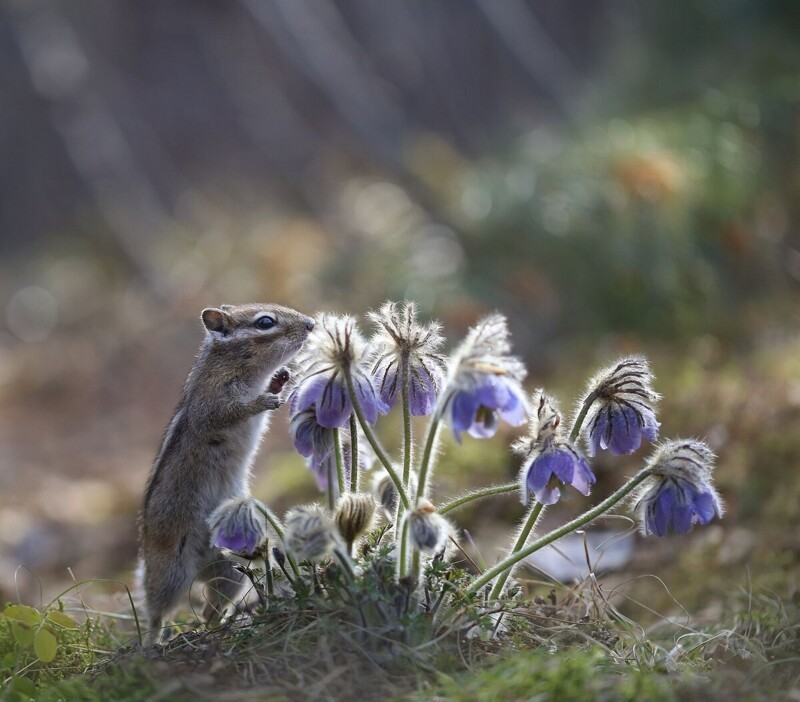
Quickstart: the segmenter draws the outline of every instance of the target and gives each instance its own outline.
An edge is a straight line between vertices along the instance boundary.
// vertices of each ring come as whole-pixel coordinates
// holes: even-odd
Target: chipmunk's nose
[[[309,317],[306,321],[305,325],[306,329],[310,332],[314,330],[315,324],[314,320],[310,318]]]

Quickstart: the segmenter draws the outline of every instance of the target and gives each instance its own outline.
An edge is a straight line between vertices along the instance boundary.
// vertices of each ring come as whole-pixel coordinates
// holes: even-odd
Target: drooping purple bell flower
[[[229,500],[221,504],[208,519],[208,523],[211,535],[210,542],[213,547],[224,549],[243,556],[252,556],[261,545],[266,541],[268,534],[266,518],[258,507],[261,503],[251,497],[243,497]]]
[[[548,505],[556,503],[560,498],[562,484],[570,485],[587,496],[596,479],[586,460],[571,442],[563,438],[562,429],[562,418],[553,398],[545,394],[542,389],[534,393],[531,403],[536,411],[531,415],[529,435],[515,444],[515,450],[526,457],[520,473],[520,485],[523,504],[528,504],[531,492],[541,504]]]
[[[324,315],[319,318],[297,363],[299,382],[292,392],[291,401],[293,412],[302,412],[313,408],[319,425],[328,428],[338,428],[346,425],[354,409],[347,385],[347,374],[351,377],[355,395],[368,423],[374,424],[379,413],[386,413],[388,408],[376,390],[371,379],[362,366],[366,359],[366,350],[364,341],[355,325],[355,318],[347,316],[341,317]]]
[[[706,525],[715,517],[721,517],[724,512],[723,504],[712,484],[712,471],[714,455],[705,443],[692,440],[672,440],[660,445],[648,462],[653,474],[643,485],[638,494],[635,509],[644,535],[664,536],[670,531],[686,533],[696,524]]]
[[[403,363],[408,364],[409,410],[413,416],[426,416],[434,410],[438,394],[443,384],[446,367],[445,361],[438,351],[443,341],[440,325],[436,321],[421,326],[416,319],[416,305],[407,301],[401,304],[387,301],[378,311],[368,314],[378,329],[371,341],[373,356],[372,378],[384,403],[391,408],[402,394],[402,375]]]
[[[464,341],[454,355],[449,381],[441,402],[440,410],[449,423],[457,441],[461,441],[461,433],[465,431],[475,438],[488,438],[495,435],[500,418],[515,427],[524,423],[529,411],[527,399],[521,385],[526,371],[520,361],[510,354],[509,334],[505,317],[494,313],[472,328]]]
[[[643,437],[654,442],[657,438],[660,425],[656,418],[655,407],[660,397],[652,388],[653,376],[645,359],[641,357],[622,358],[617,363],[602,370],[590,380],[583,401],[591,403],[583,424],[582,431],[589,455],[593,456],[601,450],[607,450],[614,455],[630,454],[639,449]]]

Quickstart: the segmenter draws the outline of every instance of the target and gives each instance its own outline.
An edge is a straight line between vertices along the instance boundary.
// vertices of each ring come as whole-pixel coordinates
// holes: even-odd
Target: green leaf
[[[24,699],[36,699],[38,692],[36,685],[31,681],[24,677],[14,677],[12,681],[12,690]]]
[[[60,626],[66,628],[78,628],[79,624],[69,616],[62,612],[57,610],[53,610],[48,612],[46,616],[47,620]]]
[[[45,663],[49,663],[56,657],[57,649],[57,641],[55,636],[49,628],[43,626],[35,633],[34,640],[34,651],[39,660]]]
[[[4,668],[12,668],[15,664],[17,660],[17,652],[11,651],[4,655],[0,660],[0,665]]]
[[[41,614],[35,608],[24,605],[9,605],[1,612],[4,616],[15,621],[34,626],[38,625],[42,620]]]
[[[30,625],[15,621],[12,624],[12,633],[19,646],[23,648],[27,648],[32,645],[34,638],[34,630]]]

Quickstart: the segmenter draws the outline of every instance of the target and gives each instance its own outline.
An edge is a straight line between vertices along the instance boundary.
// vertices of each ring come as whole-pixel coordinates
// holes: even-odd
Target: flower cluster
[[[536,410],[530,419],[530,428],[529,435],[517,442],[514,448],[518,452],[526,456],[520,475],[520,492],[523,504],[527,504],[529,500],[529,493],[533,492],[537,501],[543,505],[555,504],[560,499],[560,486],[564,484],[571,485],[584,495],[588,495],[596,479],[585,459],[570,441],[563,437],[562,418],[554,399],[539,389],[533,396],[531,403]]]
[[[369,342],[359,333],[354,316],[321,315],[295,366],[295,384],[289,396],[290,432],[296,449],[327,493],[327,507],[312,505],[289,510],[283,524],[259,502],[248,496],[227,501],[208,520],[211,544],[229,558],[247,557],[246,570],[254,573],[253,559],[265,559],[263,598],[279,590],[273,578],[285,575],[288,588],[302,597],[328,597],[343,582],[349,586],[340,602],[352,602],[358,579],[394,572],[390,585],[392,608],[401,587],[405,610],[417,601],[455,607],[483,591],[490,600],[500,597],[513,570],[539,549],[588,524],[634,495],[634,510],[644,535],[686,532],[723,514],[723,504],[712,483],[713,454],[707,445],[697,440],[669,440],[658,445],[645,465],[614,492],[566,524],[540,537],[535,531],[544,509],[560,500],[566,485],[588,496],[597,478],[577,442],[581,441],[589,458],[604,450],[614,455],[635,453],[644,439],[656,441],[660,426],[655,410],[659,399],[646,358],[625,357],[592,377],[580,402],[571,428],[566,428],[557,400],[540,388],[529,399],[522,386],[526,373],[522,362],[512,354],[507,320],[501,314],[491,314],[474,326],[449,359],[440,352],[443,340],[439,323],[418,323],[415,304],[387,302],[368,317],[377,329]],[[446,545],[457,533],[450,517],[454,510],[478,498],[517,492],[527,509],[506,556],[470,580],[456,598],[445,588],[433,597],[408,598],[414,587],[426,587],[442,569],[430,566],[433,559],[446,561]],[[522,456],[518,482],[474,490],[435,507],[429,498],[440,427],[446,423],[459,444],[464,433],[481,440],[496,435],[500,421],[519,427],[528,420],[529,430],[513,447]],[[401,440],[390,443],[401,448],[401,461],[393,460],[372,427],[380,416],[399,406],[403,416]],[[422,451],[416,452],[412,417],[430,416]],[[286,556],[275,555],[272,569],[267,558],[268,527],[283,544]],[[387,522],[358,548],[354,547],[371,529],[380,511]],[[360,491],[371,484],[371,495]]]

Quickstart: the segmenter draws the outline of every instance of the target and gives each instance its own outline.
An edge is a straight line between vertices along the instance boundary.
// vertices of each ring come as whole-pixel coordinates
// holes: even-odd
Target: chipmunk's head
[[[290,308],[272,304],[253,303],[238,306],[228,305],[203,310],[201,317],[211,343],[215,345],[227,346],[241,357],[242,363],[266,369],[276,368],[288,362],[300,349],[314,326],[314,320]]]

